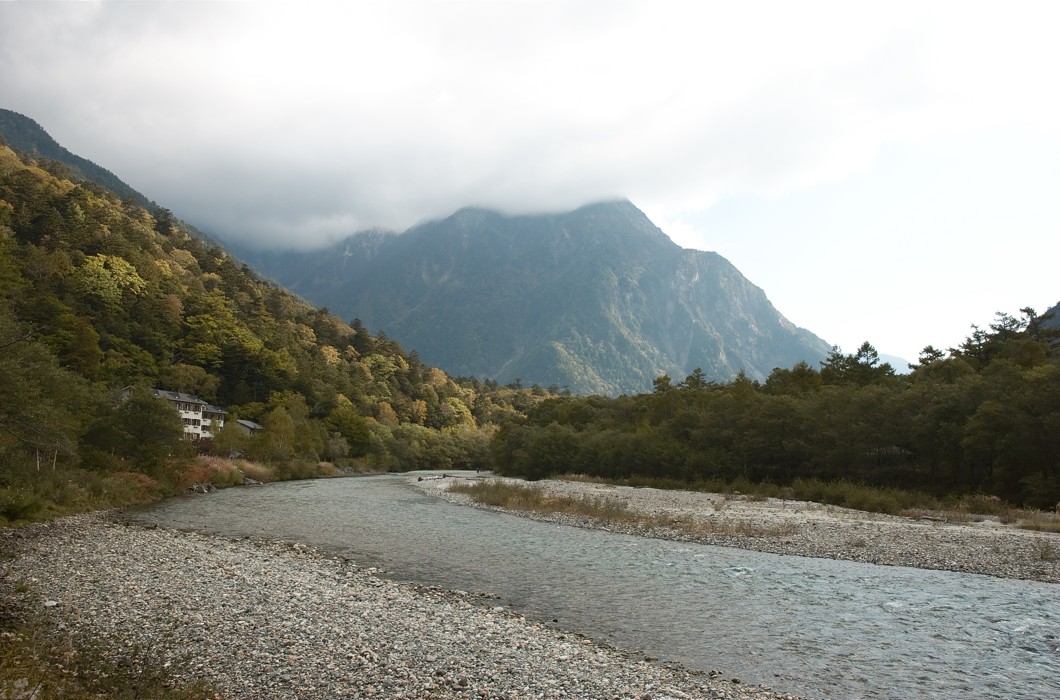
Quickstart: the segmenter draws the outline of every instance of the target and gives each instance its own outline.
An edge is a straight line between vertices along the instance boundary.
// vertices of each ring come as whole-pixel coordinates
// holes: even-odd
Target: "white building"
[[[195,396],[179,392],[155,389],[153,392],[154,396],[165,399],[173,404],[182,420],[185,435],[192,439],[211,438],[224,426],[225,418],[227,412],[204,401]]]

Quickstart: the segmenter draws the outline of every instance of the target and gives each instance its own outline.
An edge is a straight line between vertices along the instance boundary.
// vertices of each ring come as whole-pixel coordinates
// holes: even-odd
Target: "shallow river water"
[[[227,490],[210,495],[172,499],[133,517],[167,526],[219,533],[303,542],[344,554],[361,565],[382,567],[392,578],[497,595],[500,603],[527,615],[639,653],[701,669],[718,668],[725,674],[813,698],[1060,698],[1060,586],[964,574],[765,554],[728,548],[662,541],[549,524],[451,504],[408,485],[408,476],[389,476],[309,481]]]

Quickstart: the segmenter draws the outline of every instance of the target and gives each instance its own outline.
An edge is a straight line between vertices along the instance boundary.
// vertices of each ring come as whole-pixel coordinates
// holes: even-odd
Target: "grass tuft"
[[[1058,553],[1056,545],[1052,542],[1044,538],[1036,539],[1034,546],[1037,559],[1043,562],[1054,562],[1060,559],[1060,553]]]

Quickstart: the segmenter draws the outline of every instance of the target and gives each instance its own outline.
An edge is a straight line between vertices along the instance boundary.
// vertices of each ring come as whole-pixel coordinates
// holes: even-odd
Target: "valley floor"
[[[1060,534],[1030,531],[988,517],[976,522],[947,522],[936,519],[884,515],[813,503],[772,499],[758,500],[696,492],[664,490],[556,480],[543,480],[532,483],[550,495],[614,499],[632,511],[662,525],[644,526],[556,514],[507,511],[514,514],[583,527],[592,527],[670,540],[691,541],[772,553],[847,560],[876,564],[974,573],[1000,577],[1060,583]],[[454,502],[477,506],[468,495],[448,491],[451,484],[484,478],[473,472],[450,472],[445,479],[425,478],[416,485]],[[680,522],[684,527],[665,527],[666,522]]]
[[[105,658],[168,672],[175,680],[206,680],[223,698],[252,700],[363,698],[496,698],[663,699],[688,698],[775,699],[792,697],[714,676],[661,665],[524,618],[496,606],[487,598],[385,580],[376,572],[295,544],[239,540],[119,523],[100,512],[0,533],[2,552],[0,591],[5,606],[39,614],[54,633],[71,640],[74,649],[101,645]],[[17,687],[0,687],[0,697],[22,697],[18,688],[32,687],[33,679],[16,679]],[[76,669],[76,659],[63,662]]]
[[[240,540],[122,523],[103,512],[0,532],[0,594],[6,609],[18,608],[43,618],[48,628],[79,645],[100,645],[107,657],[164,670],[178,680],[205,680],[226,699],[437,698],[655,698],[790,699],[766,688],[744,686],[728,678],[658,664],[500,609],[489,598],[386,580],[378,572],[297,544]],[[537,484],[553,494],[607,496],[659,521],[705,522],[696,535],[663,526],[638,529],[555,515],[532,515],[556,522],[765,551],[1060,582],[1060,535],[1024,531],[992,521],[951,523],[878,515],[803,502],[742,500],[718,495],[544,480]],[[410,483],[465,504],[469,497],[448,491],[449,485],[481,476],[465,472],[438,478],[437,474],[410,475]],[[11,697],[12,688],[0,687],[0,697]]]

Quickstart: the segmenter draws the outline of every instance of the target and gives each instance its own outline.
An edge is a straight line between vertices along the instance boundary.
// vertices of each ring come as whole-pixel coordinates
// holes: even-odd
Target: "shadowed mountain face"
[[[1044,316],[1050,316],[1042,325],[1047,328],[1060,329],[1060,303],[1058,303],[1042,314]]]
[[[566,387],[577,393],[615,394],[651,391],[653,380],[665,372],[678,381],[699,366],[710,379],[727,380],[742,370],[751,378],[763,379],[775,367],[789,367],[802,359],[815,365],[830,349],[823,340],[791,324],[771,305],[764,293],[719,254],[681,249],[630,202],[620,201],[590,205],[562,215],[508,216],[480,209],[464,209],[446,219],[420,225],[400,235],[376,231],[357,234],[326,251],[273,253],[238,251],[251,265],[307,299],[347,319],[355,317],[417,351],[425,362],[457,375]]]

